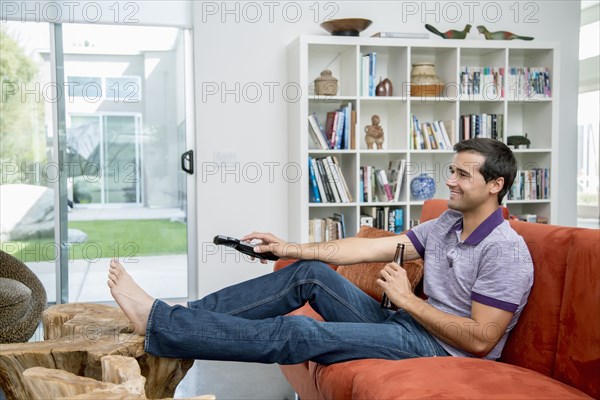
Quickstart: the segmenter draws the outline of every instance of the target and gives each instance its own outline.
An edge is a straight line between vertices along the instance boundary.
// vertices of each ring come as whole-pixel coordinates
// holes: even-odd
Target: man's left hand
[[[404,308],[403,306],[413,294],[412,290],[412,286],[409,280],[405,269],[401,267],[395,262],[392,262],[385,265],[385,266],[380,272],[381,278],[377,280],[377,284],[382,287],[384,291],[393,304],[400,308]]]

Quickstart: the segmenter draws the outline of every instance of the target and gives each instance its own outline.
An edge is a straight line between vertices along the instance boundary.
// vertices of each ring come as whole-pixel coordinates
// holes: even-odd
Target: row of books
[[[550,199],[550,168],[534,168],[536,169],[518,170],[514,183],[508,193],[508,200],[527,200]]]
[[[404,212],[402,208],[391,208],[387,206],[381,207],[362,207],[361,210],[360,225],[373,227],[385,230],[399,234],[404,230]]]
[[[465,95],[469,95],[482,96],[488,99],[504,98],[504,67],[463,67],[460,72],[460,94]]]
[[[348,203],[353,201],[352,196],[342,172],[336,155],[319,158],[309,157],[309,201],[313,203]]]
[[[362,55],[361,71],[360,80],[361,87],[360,88],[360,96],[375,96],[376,86],[377,85],[376,80],[377,56],[377,52],[373,52]]]
[[[451,150],[453,145],[456,143],[456,137],[454,129],[454,120],[442,121],[421,122],[415,115],[411,115],[411,133],[412,143],[411,145],[413,149],[442,150]]]
[[[387,170],[378,168],[374,166],[360,166],[360,203],[383,202],[398,202],[400,199],[400,195],[406,167],[406,160],[402,159],[398,160],[390,161]]]
[[[348,103],[347,105],[342,107],[338,110],[327,112],[325,125],[322,125],[316,113],[312,113],[308,115],[309,129],[311,136],[316,147],[322,150],[333,149],[353,149],[354,145],[353,141],[355,136],[356,122],[356,110],[352,110],[352,103]]]
[[[551,97],[551,91],[550,74],[548,68],[542,67],[512,67],[509,69],[508,82],[508,89],[511,97],[517,99],[523,99],[530,98],[535,96],[540,97]]]
[[[309,220],[309,242],[323,242],[333,240],[341,239],[346,237],[344,217],[343,214],[334,213],[332,217],[320,218],[313,218]]]
[[[503,139],[503,114],[485,114],[476,114],[462,115],[460,119],[459,130],[459,140],[464,140],[479,137],[490,138],[502,141]]]

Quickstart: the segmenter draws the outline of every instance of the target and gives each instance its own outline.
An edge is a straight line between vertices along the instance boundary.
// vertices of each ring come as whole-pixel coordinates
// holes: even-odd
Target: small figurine
[[[501,31],[491,32],[487,30],[485,26],[479,25],[481,26],[477,26],[478,31],[484,35],[487,40],[510,40],[517,39],[530,41],[534,39],[533,37],[523,36],[517,35],[513,33],[505,31]]]
[[[365,128],[365,140],[367,145],[367,149],[372,149],[375,143],[377,149],[381,149],[384,141],[384,134],[383,129],[380,125],[379,127],[380,119],[378,115],[373,115],[371,118],[372,125],[367,125]]]
[[[425,28],[431,32],[445,39],[464,39],[470,31],[472,26],[468,23],[462,31],[454,30],[449,30],[445,32],[441,32],[437,29],[431,25],[425,23]]]
[[[526,145],[527,149],[529,149],[531,143],[527,136],[527,133],[525,133],[525,136],[508,136],[507,139],[507,144],[510,145],[514,146],[515,149],[517,149],[522,145]]]

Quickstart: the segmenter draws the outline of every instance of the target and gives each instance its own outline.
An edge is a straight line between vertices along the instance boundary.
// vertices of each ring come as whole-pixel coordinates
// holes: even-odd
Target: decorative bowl
[[[360,18],[348,18],[344,19],[338,19],[330,20],[323,22],[320,26],[325,30],[335,36],[359,36],[360,32],[361,32],[367,28],[372,24],[371,20]]]
[[[412,180],[410,186],[411,194],[415,200],[425,200],[430,199],[434,196],[436,191],[436,187],[434,179],[429,175],[424,173],[419,175]]]

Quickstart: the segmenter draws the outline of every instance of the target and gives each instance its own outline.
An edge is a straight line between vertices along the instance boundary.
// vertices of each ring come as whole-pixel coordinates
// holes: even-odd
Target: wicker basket
[[[413,97],[440,97],[442,94],[444,88],[444,84],[410,84],[410,95]]]

